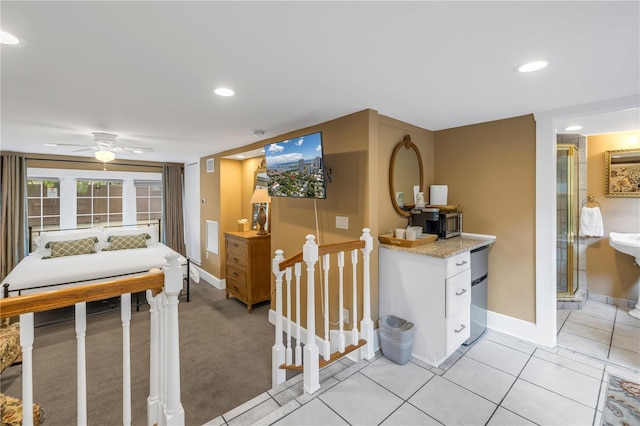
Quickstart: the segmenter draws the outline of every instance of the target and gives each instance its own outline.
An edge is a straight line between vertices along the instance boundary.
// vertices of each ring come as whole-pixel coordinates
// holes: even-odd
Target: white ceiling
[[[156,152],[135,157],[146,160],[187,162],[368,108],[427,129],[437,130],[640,94],[640,1],[498,2],[226,2],[114,1],[32,2],[3,0],[0,5],[2,31],[9,31],[24,41],[18,46],[1,45],[1,150],[81,155],[71,147],[45,147],[42,143],[92,144],[92,132],[115,132],[122,144],[153,148]],[[551,66],[535,74],[514,73],[515,65],[540,57],[548,59]],[[225,85],[237,91],[233,98],[213,96],[211,89]],[[264,136],[256,137],[253,130],[265,130]],[[125,159],[134,155],[117,154]]]

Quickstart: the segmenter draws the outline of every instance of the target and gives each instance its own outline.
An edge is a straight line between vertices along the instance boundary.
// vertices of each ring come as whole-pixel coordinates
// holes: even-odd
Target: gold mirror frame
[[[605,151],[605,197],[640,197],[640,149],[623,149],[617,150]]]
[[[396,201],[395,174],[396,162],[397,156],[401,149],[413,150],[415,152],[419,170],[419,186],[420,192],[423,192],[423,165],[420,153],[418,148],[411,140],[410,136],[406,135],[403,139],[403,141],[397,144],[394,149],[391,157],[389,169],[389,183],[390,197],[395,211],[402,216],[408,217],[411,215],[410,211],[406,211],[401,208]],[[413,198],[413,193],[410,194]]]

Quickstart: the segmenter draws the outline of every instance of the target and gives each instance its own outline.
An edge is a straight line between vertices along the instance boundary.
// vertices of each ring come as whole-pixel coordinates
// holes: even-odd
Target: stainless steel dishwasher
[[[488,260],[489,246],[484,246],[470,251],[471,289],[471,315],[470,336],[464,344],[469,345],[476,341],[479,337],[483,335],[487,327],[487,301],[488,279]]]

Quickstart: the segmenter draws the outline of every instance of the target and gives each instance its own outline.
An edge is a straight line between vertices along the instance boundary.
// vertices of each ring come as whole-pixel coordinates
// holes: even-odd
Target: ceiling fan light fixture
[[[99,150],[94,153],[96,159],[104,163],[109,162],[115,159],[115,155],[116,154],[111,151],[105,150]]]

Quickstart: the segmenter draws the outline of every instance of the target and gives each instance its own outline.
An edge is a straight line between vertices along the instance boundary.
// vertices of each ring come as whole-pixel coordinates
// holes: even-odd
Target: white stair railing
[[[303,369],[304,391],[311,394],[320,389],[319,378],[319,371],[321,367],[349,353],[369,359],[373,359],[373,322],[370,317],[370,254],[373,248],[373,241],[369,229],[365,228],[362,235],[358,241],[318,246],[313,235],[307,235],[302,252],[286,260],[282,250],[277,250],[273,262],[272,269],[275,276],[275,341],[272,351],[272,383],[274,387],[287,379],[285,369]],[[344,325],[347,319],[343,315],[345,294],[344,275],[344,255],[347,250],[351,253],[352,278],[351,295],[353,302],[351,320],[353,326],[349,340]],[[338,315],[337,330],[333,330],[329,321],[330,305],[331,255],[336,256],[338,283]],[[303,261],[306,266],[306,323],[304,328],[300,321],[302,268]],[[321,301],[317,301],[315,286],[316,265],[321,258],[322,267],[320,273],[322,278]],[[358,252],[362,252],[362,296],[358,295]],[[320,337],[316,332],[316,313],[319,309],[323,314],[323,329]],[[295,320],[292,311],[292,278],[295,277]],[[363,302],[363,317],[359,319],[357,309],[359,302]],[[337,343],[332,345],[331,340],[333,334],[337,334]],[[337,353],[331,354],[332,346],[337,346]],[[295,351],[292,351],[292,338],[295,338]],[[301,347],[301,339],[305,341],[303,351]],[[283,309],[286,303],[286,314]],[[347,339],[351,344],[346,346]],[[286,284],[286,292],[282,287]],[[318,354],[322,354],[322,362]]]
[[[123,332],[123,425],[131,424],[131,380],[130,345],[131,293],[145,291],[150,305],[150,393],[148,398],[147,425],[185,425],[185,415],[180,398],[180,373],[178,319],[178,296],[182,288],[182,268],[177,261],[179,255],[173,252],[165,256],[167,262],[162,271],[155,269],[144,275],[95,284],[91,284],[57,290],[0,299],[0,319],[20,316],[20,341],[22,352],[22,407],[33,407],[33,375],[34,313],[75,305],[77,352],[77,424],[87,424],[86,353],[86,302],[108,299],[121,295],[121,317]],[[34,425],[33,409],[22,409],[22,425]]]

